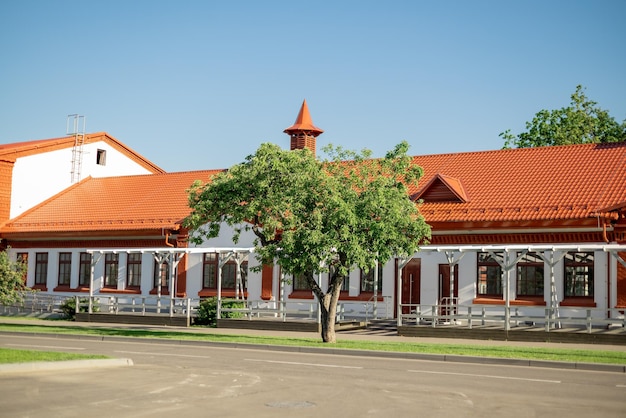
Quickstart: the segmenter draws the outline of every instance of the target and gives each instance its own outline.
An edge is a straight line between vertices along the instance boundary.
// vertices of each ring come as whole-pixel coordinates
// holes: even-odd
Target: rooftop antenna
[[[74,136],[74,145],[72,151],[72,157],[71,182],[72,184],[80,181],[83,155],[83,148],[85,137],[85,128],[86,120],[85,116],[75,114],[67,115],[66,128],[66,135]]]

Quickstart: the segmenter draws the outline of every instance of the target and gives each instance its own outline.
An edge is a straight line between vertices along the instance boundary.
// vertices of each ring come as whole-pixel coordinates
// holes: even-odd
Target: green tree
[[[9,305],[17,302],[18,303],[23,301],[23,292],[29,290],[26,286],[23,278],[26,271],[26,264],[20,261],[12,261],[9,256],[8,249],[0,252],[0,304]]]
[[[585,96],[583,87],[579,84],[572,95],[570,106],[554,110],[542,110],[537,113],[531,122],[526,122],[526,131],[514,136],[509,129],[499,134],[505,141],[504,148],[518,147],[516,148],[591,143],[605,143],[626,141],[626,121],[619,123],[604,110],[597,106],[596,102],[590,100]]]
[[[218,235],[222,222],[234,228],[234,239],[236,243],[242,231],[252,231],[255,236],[255,255],[262,265],[277,262],[285,273],[303,276],[319,302],[321,315],[321,337],[324,342],[336,342],[335,321],[337,304],[343,280],[355,266],[367,270],[373,267],[377,260],[386,261],[395,256],[411,256],[430,235],[430,230],[408,192],[408,186],[416,183],[422,174],[421,168],[411,163],[411,158],[407,156],[408,144],[403,142],[381,159],[369,159],[371,153],[367,150],[357,153],[330,146],[324,150],[331,159],[319,162],[308,149],[285,151],[273,144],[262,144],[255,154],[247,157],[246,161],[212,177],[208,183],[196,182],[191,186],[189,201],[191,212],[184,224],[192,230],[192,240],[197,243]],[[323,272],[331,272],[328,289],[322,289],[315,279],[316,275]]]

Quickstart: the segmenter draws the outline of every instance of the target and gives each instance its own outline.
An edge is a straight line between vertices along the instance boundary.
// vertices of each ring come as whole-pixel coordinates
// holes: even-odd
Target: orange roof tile
[[[6,144],[0,144],[0,161],[5,161],[14,162],[17,158],[26,156],[39,154],[60,149],[70,148],[74,146],[75,140],[74,136],[63,137]],[[121,152],[152,173],[163,173],[165,171],[150,161],[105,132],[99,132],[97,133],[85,134],[84,143],[87,144],[102,141],[107,143],[117,150]]]
[[[604,215],[609,211],[623,208],[626,204],[626,143],[612,144],[590,144],[419,156],[413,157],[413,161],[425,170],[419,186],[409,190],[413,196],[419,195],[435,178],[442,179],[455,192],[464,196],[466,200],[424,202],[419,208],[428,223],[434,224],[464,222],[520,224],[540,220],[544,226],[556,221],[572,222]],[[206,180],[221,169],[191,172],[86,179],[6,223],[0,230],[4,234],[28,232],[117,231],[161,228],[174,228],[189,212],[186,189],[196,180]]]
[[[195,180],[208,181],[209,177],[222,170],[199,171],[99,178],[87,178],[6,223],[0,230],[6,234],[17,232],[61,232],[139,230],[162,228],[175,228],[180,221],[190,213],[187,190]]]
[[[298,115],[294,124],[283,131],[285,133],[290,134],[290,135],[299,131],[304,131],[308,132],[314,136],[316,136],[324,132],[323,130],[313,125],[306,101],[304,100]]]
[[[412,161],[425,170],[419,185],[427,185],[435,176],[442,174],[460,181],[471,200],[464,202],[425,202],[419,209],[428,222],[482,222],[579,219],[599,216],[607,209],[626,202],[626,143],[591,144],[513,149],[479,152],[417,156]],[[418,187],[410,192],[417,195],[424,190]]]

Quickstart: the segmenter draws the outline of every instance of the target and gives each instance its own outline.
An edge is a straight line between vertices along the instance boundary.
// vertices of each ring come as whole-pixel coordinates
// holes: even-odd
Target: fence
[[[219,307],[220,313],[233,312],[238,312],[248,319],[259,318],[276,318],[284,321],[291,320],[313,320],[318,321],[319,315],[319,305],[316,300],[295,302],[291,301],[237,300],[246,304],[243,308],[229,308]],[[368,321],[372,319],[389,318],[393,318],[393,306],[391,301],[391,297],[384,297],[382,302],[375,302],[371,299],[367,301],[340,301],[337,306],[336,322],[360,320]]]
[[[2,309],[4,314],[48,314],[61,313],[61,306],[69,296],[52,295],[35,292],[24,292],[22,295],[22,300],[8,305],[3,305]]]
[[[523,312],[523,308],[513,306],[509,307],[497,305],[455,305],[452,310],[449,306],[442,310],[442,305],[404,304],[400,307],[402,312],[407,310],[411,313],[404,313],[399,315],[398,322],[399,326],[418,325],[435,327],[445,325],[452,325],[471,329],[475,325],[485,326],[490,325],[506,327],[506,319],[510,320],[509,325],[543,326],[546,332],[566,326],[584,327],[589,334],[594,326],[608,328],[613,326],[626,327],[626,317],[623,310],[617,309],[605,309],[570,307],[560,307],[557,315],[554,309],[545,307],[543,315],[530,315]]]
[[[100,295],[91,297],[75,296],[76,302],[76,312],[96,312],[107,313],[116,315],[127,314],[133,314],[142,316],[149,315],[166,315],[171,317],[180,316],[184,316],[190,319],[199,305],[199,299],[185,298],[178,298],[151,296],[104,296]]]

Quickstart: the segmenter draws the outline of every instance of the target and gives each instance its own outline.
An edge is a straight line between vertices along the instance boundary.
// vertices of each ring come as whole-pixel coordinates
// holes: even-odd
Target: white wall
[[[28,261],[27,286],[34,287],[36,252],[48,252],[48,268],[47,293],[61,295],[76,295],[76,292],[52,292],[58,284],[58,260],[60,252],[72,252],[72,262],[70,287],[74,289],[78,287],[80,253],[86,250],[82,248],[53,249],[49,248],[31,248],[27,250],[10,248],[10,257],[15,261],[17,253],[28,252]],[[617,285],[616,280],[617,260],[602,251],[596,251],[594,270],[594,299],[598,308],[605,309],[609,306],[614,306]],[[421,259],[421,304],[435,305],[438,298],[438,265],[448,263],[443,253],[419,252],[413,256]],[[468,252],[458,264],[459,274],[459,303],[466,306],[471,305],[476,294],[477,261],[475,252]],[[187,295],[195,299],[202,288],[202,254],[187,254]],[[141,295],[147,296],[153,288],[154,258],[152,254],[144,253],[142,261]],[[390,296],[395,303],[395,261],[391,260],[383,266],[383,285],[379,292],[380,296]],[[258,264],[252,252],[249,258],[248,292],[250,300],[260,300],[261,292],[261,273],[250,270]],[[544,266],[546,306],[517,306],[521,315],[541,316],[549,303],[549,265]],[[93,287],[94,293],[98,294],[103,285],[104,264],[105,256],[94,253],[93,257],[98,260],[95,266]],[[564,299],[563,259],[554,267],[556,289],[559,301]],[[121,253],[119,259],[117,290],[124,290],[126,279],[126,254]],[[202,247],[223,247],[233,247],[227,227],[221,239],[207,241]],[[350,273],[350,296],[359,296],[360,272],[356,269]],[[583,316],[586,308],[569,308],[561,308],[568,311],[570,315]],[[511,299],[515,298],[516,275],[514,270],[510,280]],[[608,269],[611,269],[611,303],[607,300]],[[278,300],[280,290],[277,278],[273,283],[274,300]],[[322,287],[326,289],[328,282],[328,274],[322,274]],[[292,285],[287,285],[285,289],[286,298],[291,293]],[[278,278],[279,270],[275,265],[273,277]],[[251,236],[247,235],[242,241],[250,243]],[[602,312],[595,311],[594,316],[603,317]]]
[[[72,157],[72,148],[68,148],[30,156],[18,158],[14,165],[12,177],[12,190],[10,214],[10,218],[14,218],[27,210],[63,190],[71,185]],[[137,163],[105,142],[100,141],[92,144],[86,144],[83,148],[83,154],[81,174],[80,178],[128,175],[149,174],[148,170]],[[106,150],[106,165],[95,164],[98,150]]]

